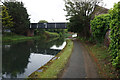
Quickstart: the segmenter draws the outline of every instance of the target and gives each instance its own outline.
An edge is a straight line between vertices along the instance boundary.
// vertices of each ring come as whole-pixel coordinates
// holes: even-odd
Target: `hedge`
[[[103,15],[94,16],[96,17],[92,20],[91,21],[90,23],[91,27],[92,34],[95,40],[100,43],[103,42],[104,38],[106,33],[109,28],[110,20],[110,14],[101,14]]]
[[[114,67],[115,65],[115,67],[120,69],[120,2],[118,2],[118,3],[114,5],[113,9],[109,10],[109,14],[111,15],[110,30],[111,28],[110,36],[111,42],[110,43],[109,50],[112,57],[112,63]]]

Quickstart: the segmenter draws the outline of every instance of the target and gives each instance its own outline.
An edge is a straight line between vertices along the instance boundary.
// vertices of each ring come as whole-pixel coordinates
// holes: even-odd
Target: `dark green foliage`
[[[75,33],[80,33],[83,29],[83,27],[81,27],[82,25],[81,26],[82,22],[80,19],[80,17],[81,16],[77,15],[72,17],[71,16],[70,21],[67,26],[68,27],[68,31],[77,32]]]
[[[63,36],[65,32],[65,30],[63,29],[45,29],[46,31],[58,33],[60,36]]]
[[[35,29],[35,30],[34,34],[37,35],[42,36],[44,34],[45,30],[46,29]],[[37,23],[47,23],[49,22],[45,20],[41,20]]]
[[[34,31],[34,35],[42,36],[44,34],[45,30],[46,29],[35,29]]]
[[[41,20],[37,23],[47,23],[49,22],[45,20]]]
[[[65,30],[63,29],[44,29],[47,31],[51,32],[62,33],[63,34]]]
[[[95,16],[95,17],[92,21],[91,19],[91,23],[89,24],[91,24],[91,28],[92,34],[94,38],[96,41],[101,43],[101,41],[102,43],[105,37],[105,35],[108,29],[109,29],[110,19],[110,14],[103,14],[101,15]]]
[[[120,69],[120,2],[119,2],[113,6],[115,7],[109,11],[109,12],[111,16],[111,20],[112,18],[110,25],[111,33],[110,31],[110,36],[111,42],[109,48],[110,53],[112,57],[112,63],[115,67]]]
[[[14,2],[4,2],[4,5],[8,8],[8,12],[13,19],[14,25],[12,31],[13,32],[19,34],[25,34],[26,30],[30,28],[29,27],[30,22],[29,19],[30,21],[29,16],[25,7],[24,8],[24,4],[21,2],[16,2],[18,1]]]

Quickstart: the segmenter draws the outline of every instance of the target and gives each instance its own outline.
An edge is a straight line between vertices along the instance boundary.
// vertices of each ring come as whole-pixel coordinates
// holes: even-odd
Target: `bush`
[[[35,35],[39,35],[40,36],[44,34],[45,30],[43,29],[35,29],[34,31],[35,31],[34,33]]]
[[[103,42],[106,32],[109,28],[110,18],[110,14],[101,14],[103,15],[94,16],[96,17],[92,20],[91,21],[90,23],[91,27],[92,34],[94,38],[96,41],[101,43],[102,42]]]
[[[111,40],[109,48],[110,53],[112,57],[112,62],[113,66],[117,67],[115,68],[120,68],[120,2],[116,3],[118,4],[115,4],[113,9],[109,10],[109,14],[111,15],[110,30],[111,28],[110,36]]]

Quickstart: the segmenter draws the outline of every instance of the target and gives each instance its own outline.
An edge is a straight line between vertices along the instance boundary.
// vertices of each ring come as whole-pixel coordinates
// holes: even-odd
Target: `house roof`
[[[110,10],[101,6],[98,6],[98,4],[95,8],[94,13],[93,11],[92,19],[97,15],[103,14],[107,14],[108,12]]]

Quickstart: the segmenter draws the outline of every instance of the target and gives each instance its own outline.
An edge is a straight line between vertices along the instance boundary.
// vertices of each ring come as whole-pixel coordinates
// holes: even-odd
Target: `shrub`
[[[101,14],[103,15],[94,16],[96,17],[92,20],[91,21],[90,26],[91,24],[91,28],[92,34],[93,36],[96,41],[101,43],[102,42],[103,42],[106,32],[109,28],[110,18],[110,14]]]
[[[114,5],[113,9],[109,10],[109,14],[111,15],[110,30],[111,28],[110,36],[111,40],[109,48],[110,53],[112,57],[112,62],[113,66],[117,67],[115,68],[120,68],[120,2],[118,2],[118,3]]]

